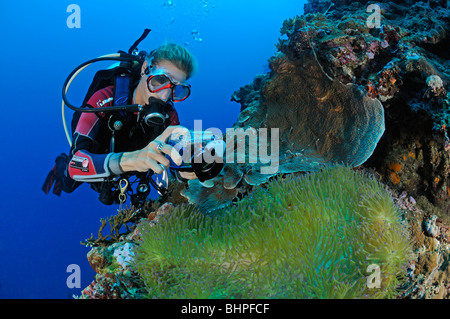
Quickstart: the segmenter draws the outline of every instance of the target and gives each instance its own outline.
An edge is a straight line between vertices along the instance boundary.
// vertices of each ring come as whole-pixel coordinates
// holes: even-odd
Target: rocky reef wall
[[[408,298],[448,298],[449,282],[449,255],[448,251],[450,216],[450,141],[448,135],[450,108],[449,80],[450,64],[449,56],[450,6],[448,1],[387,1],[380,3],[369,1],[349,1],[311,0],[305,6],[304,14],[285,20],[281,29],[277,54],[269,59],[271,72],[256,76],[252,83],[234,92],[232,99],[240,103],[242,112],[235,125],[242,126],[242,115],[258,105],[268,106],[273,92],[280,92],[289,87],[296,92],[310,93],[303,84],[296,87],[287,81],[274,85],[281,76],[294,70],[303,71],[302,62],[313,53],[321,69],[331,80],[360,88],[369,97],[379,100],[384,108],[385,130],[373,153],[358,169],[371,171],[390,188],[399,207],[406,210],[417,257],[411,268],[411,285],[402,296]],[[319,90],[315,96],[322,99],[324,93]],[[330,131],[324,122],[320,129]]]
[[[325,73],[335,81],[360,87],[369,97],[378,99],[382,103],[385,113],[385,131],[374,152],[362,166],[375,169],[381,180],[398,192],[405,191],[418,200],[419,207],[448,221],[450,208],[450,143],[447,132],[450,119],[450,102],[448,90],[450,72],[449,49],[450,13],[447,1],[389,1],[378,3],[371,1],[320,1],[314,0],[305,5],[304,15],[288,19],[282,24],[280,41],[277,45],[279,52],[270,59],[271,73],[257,76],[254,82],[235,92],[232,99],[240,103],[242,112],[236,125],[258,103],[266,106],[274,92],[289,84],[275,81],[288,70],[292,69],[313,52]],[[317,92],[316,97],[322,97],[324,92]],[[299,92],[305,86],[297,86]]]

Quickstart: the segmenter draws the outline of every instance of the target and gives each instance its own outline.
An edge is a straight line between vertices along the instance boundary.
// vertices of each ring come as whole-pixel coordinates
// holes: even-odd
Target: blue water
[[[268,72],[267,59],[275,53],[281,26],[284,19],[302,14],[305,1],[293,0],[272,1],[256,0],[214,0],[208,1],[172,0],[121,1],[117,0],[25,1],[4,0],[0,2],[1,56],[1,86],[0,165],[2,169],[0,195],[0,298],[71,298],[92,282],[95,274],[85,257],[89,250],[79,242],[97,233],[100,224],[99,219],[116,214],[117,206],[105,206],[98,201],[98,194],[91,190],[88,185],[83,185],[72,194],[46,195],[41,191],[41,186],[57,155],[68,151],[69,146],[64,133],[61,116],[61,91],[64,80],[76,66],[89,59],[121,50],[126,51],[147,27],[153,30],[139,49],[149,51],[166,41],[185,45],[196,56],[199,66],[198,73],[191,79],[192,93],[188,100],[176,105],[182,125],[194,129],[194,120],[202,120],[203,129],[215,126],[223,131],[234,124],[240,109],[240,104],[230,101],[231,94],[240,87],[251,82],[256,74]],[[69,98],[76,104],[81,103],[94,72],[109,65],[100,64],[86,69],[71,86]],[[67,287],[66,280],[69,275],[66,267],[75,263],[81,267],[81,289]],[[67,19],[72,12],[66,12],[69,4],[77,4],[81,11],[80,28],[68,28]],[[66,108],[69,124],[72,112]]]

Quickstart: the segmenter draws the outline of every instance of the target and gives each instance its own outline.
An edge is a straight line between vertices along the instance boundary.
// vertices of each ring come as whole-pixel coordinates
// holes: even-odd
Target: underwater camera
[[[170,169],[181,172],[194,172],[201,183],[211,179],[215,177],[221,172],[224,165],[223,160],[225,148],[225,143],[222,138],[222,136],[214,135],[211,131],[206,131],[180,130],[182,131],[173,133],[169,137],[167,143],[172,146],[178,151],[182,158],[182,165],[176,165],[169,156],[170,164]]]

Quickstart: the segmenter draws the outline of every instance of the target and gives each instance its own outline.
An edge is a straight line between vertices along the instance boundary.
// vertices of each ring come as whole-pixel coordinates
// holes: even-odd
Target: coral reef
[[[292,182],[288,186],[288,191],[277,189],[275,183],[268,184],[273,188],[261,187],[234,207],[223,208],[221,212],[222,216],[242,209],[245,213],[234,214],[237,218],[232,225],[230,220],[221,220],[216,226],[227,234],[245,235],[238,246],[231,244],[227,247],[241,247],[256,226],[254,215],[267,219],[274,226],[266,225],[269,229],[263,228],[264,235],[259,240],[274,240],[278,242],[283,231],[270,236],[273,227],[280,225],[279,217],[283,214],[291,214],[304,205],[295,205],[291,195],[303,196],[300,200],[303,203],[309,200],[318,207],[309,212],[312,222],[320,220],[321,213],[330,211],[330,207],[352,212],[352,205],[347,201],[341,202],[342,198],[333,202],[328,194],[343,195],[342,189],[364,196],[357,196],[351,203],[357,206],[358,201],[369,203],[373,198],[372,205],[364,206],[375,208],[374,201],[380,199],[379,195],[384,193],[384,207],[388,207],[391,213],[398,209],[400,214],[384,214],[386,220],[401,216],[402,222],[397,234],[405,234],[400,240],[405,240],[407,231],[411,240],[413,254],[406,269],[406,279],[398,288],[397,298],[450,298],[450,282],[448,262],[450,253],[449,247],[450,229],[438,218],[424,219],[425,213],[418,208],[415,199],[404,192],[399,195],[392,191],[388,192],[379,184],[370,181],[381,193],[371,188],[362,188],[358,182],[364,181],[368,176],[381,177],[375,172],[361,168],[362,173],[342,180],[342,188],[336,182],[343,177],[326,174],[325,178],[332,180],[332,188],[321,188],[323,180],[308,174],[302,181],[314,186],[292,187],[300,178],[294,174],[275,182],[277,183]],[[172,245],[184,245],[188,247],[180,248],[190,254],[200,249],[196,242],[199,228],[205,220],[205,216],[195,206],[174,206],[167,202],[154,211],[148,206],[139,222],[131,233],[121,235],[119,241],[108,246],[93,247],[87,256],[92,267],[97,273],[93,282],[84,290],[79,298],[144,298],[149,297],[145,284],[133,265],[136,251],[146,233],[151,228],[160,237],[146,248],[155,251],[162,250],[159,261],[163,262],[167,252]],[[188,287],[194,298],[224,298],[231,295],[242,296],[242,287],[234,289],[220,273],[212,272],[207,268],[203,273],[195,274],[202,277],[203,282],[213,280],[216,284],[217,289],[206,290],[198,287]],[[158,285],[165,285],[165,292],[175,276],[178,280],[187,274],[165,274],[158,270],[153,275],[160,279]],[[261,204],[268,198],[279,211],[277,216],[271,215],[272,209],[261,209]],[[223,244],[223,239],[208,241],[212,246]],[[321,233],[325,238],[336,232],[329,230]],[[165,229],[158,229],[160,222],[168,222]],[[279,249],[265,241],[266,249]],[[160,235],[168,230],[172,230],[167,239]],[[387,242],[383,242],[380,247],[389,250],[393,246],[385,246]],[[377,215],[386,209],[371,209]],[[390,192],[396,206],[392,210]],[[345,223],[336,222],[332,224],[344,227]],[[329,205],[326,210],[320,206],[325,203]],[[179,257],[180,265],[185,260]],[[363,298],[372,298],[376,296],[370,295]],[[179,285],[190,284],[182,281]],[[299,242],[309,242],[310,238]],[[220,216],[217,210],[214,216]],[[187,258],[185,262],[189,263],[191,259]],[[326,195],[324,201],[319,199]],[[255,246],[248,245],[249,250]],[[170,292],[175,293],[173,286]],[[348,184],[348,180],[356,181]],[[272,195],[267,197],[269,190]],[[346,172],[351,175],[356,173]]]
[[[200,205],[207,211],[225,204],[238,195],[239,188],[247,189],[251,186],[259,185],[267,182],[270,178],[278,173],[290,173],[302,171],[313,171],[328,165],[339,163],[355,167],[366,161],[373,152],[385,129],[383,107],[379,100],[371,98],[359,88],[352,84],[343,85],[340,81],[330,79],[323,70],[312,52],[305,52],[300,59],[290,59],[286,54],[273,58],[270,64],[273,74],[269,77],[257,77],[257,83],[234,94],[233,99],[245,106],[233,128],[237,132],[248,132],[273,128],[279,129],[279,139],[274,141],[279,152],[278,157],[269,164],[277,167],[273,173],[263,173],[264,164],[252,159],[251,150],[252,144],[245,148],[245,163],[226,163],[222,174],[212,181],[213,185],[202,189],[198,181],[189,181],[190,188],[194,188],[194,192],[188,191],[183,193],[191,202]],[[236,159],[240,149],[234,145],[246,145],[245,139],[247,135],[236,133],[236,143],[230,143],[227,136],[227,157],[231,152]],[[253,88],[259,88],[259,94],[247,93]],[[272,149],[272,138],[266,148]],[[259,139],[254,143],[260,147],[262,143]]]
[[[424,210],[431,208],[429,212],[450,223],[450,140],[447,133],[450,110],[448,89],[449,77],[449,9],[446,1],[393,1],[376,4],[366,1],[310,1],[305,7],[305,14],[284,21],[281,31],[282,36],[277,44],[278,52],[269,59],[271,72],[256,76],[253,82],[237,90],[231,99],[241,104],[241,112],[233,128],[280,128],[280,150],[279,173],[290,173],[298,171],[313,171],[335,161],[375,168],[386,183],[399,193],[405,191],[412,196],[423,199],[417,204]],[[261,163],[252,164],[248,161],[244,164],[235,164],[225,168],[222,175],[205,187],[196,181],[190,182],[195,192],[181,192],[190,202],[199,205],[206,211],[225,205],[234,194],[239,199],[255,186],[266,183],[273,175],[260,173]],[[361,126],[352,131],[373,134],[370,145],[364,145],[364,138],[357,139],[345,129],[352,118],[347,111],[353,110],[353,104],[360,113],[366,109],[367,103],[359,104],[343,90],[334,88],[335,84],[340,88],[344,86],[366,91],[360,95],[367,101],[370,97],[380,101],[385,113],[379,111],[368,121],[363,114],[358,116]],[[377,127],[377,117],[385,117],[385,132],[377,144],[384,127]],[[228,193],[224,198],[218,195]]]
[[[406,274],[405,265],[411,256],[411,246],[405,227],[388,191],[379,183],[365,174],[343,167],[337,167],[303,176],[291,175],[271,181],[263,188],[258,188],[237,204],[209,215],[202,214],[195,206],[179,206],[163,217],[155,228],[143,223],[139,229],[142,241],[135,251],[135,266],[145,284],[149,298],[385,298],[395,296],[399,277]],[[368,287],[367,269],[370,264],[380,268],[380,285],[377,289]]]
[[[409,231],[413,244],[414,257],[411,261],[408,267],[408,280],[402,284],[400,298],[419,299],[446,299],[450,298],[450,269],[449,265],[450,255],[450,230],[443,220],[433,216],[431,218],[425,217],[425,213],[417,207],[416,200],[412,197],[407,195],[405,191],[398,195],[394,195],[394,201],[404,217],[409,227]]]
[[[313,47],[319,61],[326,73],[344,83],[351,83],[364,88],[368,95],[381,101],[385,110],[386,130],[373,154],[364,165],[368,167],[373,167],[384,177],[383,181],[399,192],[405,191],[415,197],[424,197],[419,204],[425,210],[430,203],[434,208],[432,213],[449,222],[450,205],[449,154],[450,146],[447,130],[450,119],[450,103],[448,91],[449,77],[449,53],[450,9],[447,1],[389,1],[378,3],[367,1],[313,1],[305,4],[305,14],[284,21],[281,33],[288,38],[281,39],[277,46],[280,52],[294,60],[298,60]],[[243,95],[240,101],[244,110],[249,105]]]
[[[133,259],[133,252],[135,244],[128,242],[122,242],[118,243],[114,243],[108,246],[99,246],[92,248],[88,254],[89,263],[96,272],[95,279],[91,284],[82,291],[81,296],[76,297],[80,299],[137,299],[142,297],[145,292],[140,278],[133,269],[130,264]]]
[[[234,126],[243,126],[249,121],[262,121],[267,92],[273,80],[289,72],[296,72],[295,68],[312,52],[316,58],[323,73],[328,77],[346,84],[352,84],[364,89],[368,96],[381,100],[385,112],[386,130],[374,152],[363,165],[367,169],[374,169],[380,180],[391,188],[394,194],[406,194],[414,200],[414,207],[423,213],[416,214],[414,224],[420,225],[420,233],[413,238],[432,238],[427,234],[422,235],[422,226],[435,215],[440,222],[440,228],[448,229],[450,222],[450,142],[447,131],[450,118],[448,86],[449,80],[449,35],[450,9],[447,1],[389,1],[381,3],[366,1],[347,1],[311,0],[305,7],[305,14],[285,20],[281,29],[282,37],[277,45],[279,52],[269,60],[271,72],[256,76],[253,82],[233,93],[232,100],[241,104],[241,112]],[[225,204],[214,194],[237,187],[239,199],[256,185],[267,181],[247,177],[250,167],[235,166],[224,171],[224,181],[217,184],[214,191],[200,188],[198,195],[216,197],[215,203],[219,206]],[[445,274],[448,270],[448,240],[443,236],[441,243],[441,265],[438,270],[440,282],[432,284],[432,280],[415,281],[413,290],[423,292],[404,296],[412,298],[436,296],[422,291],[441,290],[440,297],[446,294],[449,284]],[[423,269],[436,269],[436,257],[425,256],[434,246],[431,240],[426,240],[419,248],[424,252],[418,256],[424,266],[416,268],[415,277],[428,276]],[[278,83],[272,90],[282,92],[284,86],[291,84],[287,81]],[[379,6],[379,25],[372,19],[377,12],[377,6],[368,9],[374,4]],[[195,194],[190,194],[189,201],[201,205]],[[291,161],[292,166],[297,169],[298,163]],[[271,127],[272,123],[266,122],[267,127]],[[299,91],[292,86],[293,93]]]
[[[190,181],[187,188],[178,184],[168,200],[177,204],[143,209],[129,221],[133,224],[123,231],[112,231],[110,236],[103,236],[101,228],[97,239],[92,238],[86,242],[93,246],[88,259],[97,273],[96,279],[82,294],[81,298],[128,298],[186,296],[193,298],[213,298],[266,296],[277,297],[346,297],[450,298],[449,235],[450,215],[450,141],[447,130],[450,123],[449,52],[450,9],[447,1],[390,1],[382,2],[339,0],[310,0],[305,6],[305,14],[288,19],[283,23],[277,53],[269,59],[270,73],[256,76],[253,82],[235,91],[231,98],[242,106],[234,128],[280,128],[281,149],[278,174],[259,174],[263,163],[249,163],[252,154],[246,153],[246,163],[227,164],[216,179],[203,183]],[[326,200],[327,209],[323,211],[305,210],[302,217],[315,213],[310,220],[296,219],[296,213],[309,200],[319,207],[324,203],[318,199],[332,190],[318,191],[320,187],[301,188],[296,182],[314,179],[327,164],[340,161],[357,166],[358,171],[370,172],[378,181],[388,187],[402,219],[401,231],[394,215],[378,215],[387,208],[392,209],[391,200],[383,186],[377,192],[365,193],[341,204],[338,208],[349,214],[354,211],[353,219],[331,223],[318,223],[337,201]],[[380,236],[364,237],[377,251],[352,248],[352,254],[366,252],[379,263],[386,256],[391,262],[392,272],[385,270],[385,286],[380,290],[363,290],[363,277],[368,275],[367,268],[359,268],[354,278],[345,271],[359,266],[352,263],[346,265],[347,258],[323,259],[321,264],[313,263],[327,247],[325,241],[314,241],[311,232],[294,231],[298,225],[311,227],[325,238],[333,238],[357,225],[361,235],[383,225],[383,220],[395,223],[396,235],[387,228],[382,236],[394,236],[391,242],[373,243]],[[400,259],[392,258],[392,243],[403,243],[405,226],[412,242],[412,255],[406,268],[400,267]],[[358,127],[352,132],[344,131],[354,109],[360,111]],[[324,293],[334,283],[330,265],[337,266],[340,284],[333,286],[331,294]],[[358,129],[373,135],[372,143],[362,146],[363,135],[354,137]],[[121,229],[129,213],[122,212],[123,216],[112,222],[111,229]],[[396,291],[395,277],[397,271],[407,274]],[[359,191],[358,184],[348,179],[341,187],[352,187]],[[311,196],[294,203],[292,196]],[[146,264],[141,258],[147,254],[153,258]],[[151,244],[148,238],[165,235]],[[373,111],[372,115],[363,113],[367,105]],[[347,283],[352,280],[358,283],[348,290]],[[283,183],[290,184],[289,189],[276,188]],[[267,281],[277,279],[276,284],[268,288]],[[301,252],[292,250],[295,245],[288,242],[299,244]],[[316,171],[303,177],[299,171]],[[191,278],[197,278],[201,286],[193,285]],[[276,262],[262,262],[278,255]],[[308,121],[316,121],[316,127],[308,127]],[[188,201],[198,206],[179,206]],[[375,218],[377,222],[367,224],[368,218]],[[383,126],[375,126],[383,116]],[[292,278],[300,278],[301,288]],[[336,152],[342,145],[345,151]],[[346,248],[334,245],[335,250]],[[360,255],[352,256],[358,262]],[[301,245],[310,242],[318,245]],[[343,158],[337,154],[351,155]],[[216,279],[214,287],[209,284]]]
[[[136,246],[140,243],[140,233],[137,227],[141,222],[145,222],[150,228],[158,223],[160,218],[175,208],[171,203],[166,203],[154,210],[157,205],[148,203],[139,209],[138,215],[142,217],[133,219],[134,223],[127,232],[120,232],[114,240],[106,240],[98,238],[95,240],[87,240],[88,246],[92,247],[87,256],[90,265],[96,273],[94,281],[82,291],[81,295],[76,297],[82,299],[133,299],[142,298],[146,293],[143,283],[140,277],[133,266],[135,251]],[[130,211],[136,213],[135,209],[126,209],[119,212],[117,216],[130,215]],[[118,220],[118,217],[115,218],[111,217],[110,220]]]
[[[104,246],[108,246],[111,244],[119,241],[122,235],[127,234],[133,230],[137,221],[139,220],[142,214],[146,214],[153,202],[147,201],[142,208],[137,208],[131,205],[128,209],[119,210],[117,214],[106,218],[107,219],[100,219],[101,225],[98,231],[98,236],[96,239],[91,233],[91,237],[80,243],[89,247]],[[107,225],[109,225],[110,234],[104,236],[103,233],[104,230]],[[131,225],[127,224],[131,222]]]

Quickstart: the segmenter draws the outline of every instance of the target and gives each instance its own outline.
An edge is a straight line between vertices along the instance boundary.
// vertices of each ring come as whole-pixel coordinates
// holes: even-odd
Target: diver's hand
[[[181,165],[182,161],[181,155],[177,152],[175,148],[168,144],[164,144],[172,133],[182,131],[187,129],[181,126],[169,126],[164,132],[142,149],[132,152],[124,152],[120,161],[120,168],[125,172],[136,171],[141,172],[145,172],[151,169],[154,173],[161,174],[163,170],[162,164],[166,169],[169,167],[170,163],[169,159],[165,157],[164,153],[171,157],[175,164]],[[163,147],[159,151],[158,146],[161,142]]]

